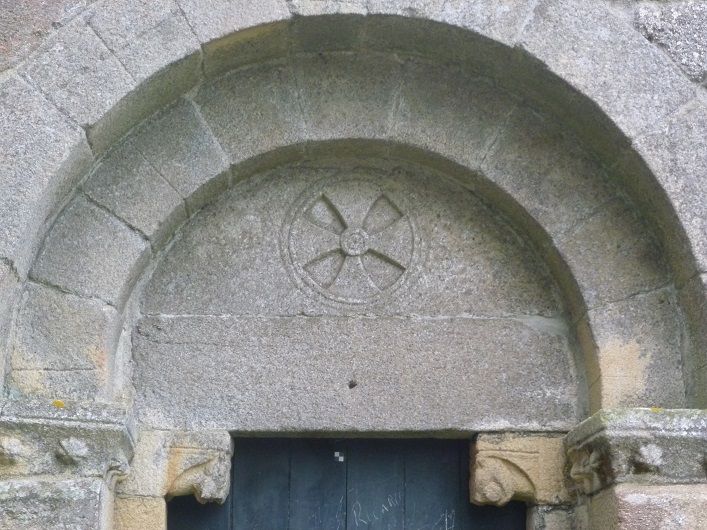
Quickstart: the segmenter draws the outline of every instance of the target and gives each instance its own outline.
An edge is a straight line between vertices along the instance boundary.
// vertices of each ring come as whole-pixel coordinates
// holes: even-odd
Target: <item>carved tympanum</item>
[[[476,504],[486,504],[501,506],[512,500],[517,500],[542,504],[560,504],[568,498],[563,479],[564,456],[562,439],[549,437],[502,435],[485,435],[481,434],[472,447],[470,490],[471,501]]]

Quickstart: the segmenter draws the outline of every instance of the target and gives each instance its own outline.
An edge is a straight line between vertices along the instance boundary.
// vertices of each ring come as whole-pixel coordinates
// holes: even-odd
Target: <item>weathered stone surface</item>
[[[589,366],[588,381],[594,410],[622,406],[645,406],[679,408],[686,406],[682,364],[683,347],[676,298],[672,289],[667,288],[590,310],[586,316],[597,348],[598,366]]]
[[[193,494],[200,503],[215,502],[224,503],[230,491],[231,463],[233,452],[233,442],[230,435],[227,431],[201,431],[193,432],[176,433],[171,442],[166,483],[166,494],[168,498],[176,496]]]
[[[286,21],[291,17],[285,0],[262,0],[255,4],[247,0],[177,0],[192,29],[203,46],[204,52],[204,68],[207,75],[215,76],[235,67],[258,62],[287,54],[288,48],[288,34]]]
[[[114,308],[96,300],[82,298],[37,284],[29,284],[25,293],[22,307],[18,315],[15,334],[12,346],[12,354],[11,365],[13,369],[36,370],[46,369],[57,370],[98,370],[107,378],[111,370],[111,354],[115,348],[119,329],[117,312]]]
[[[437,173],[394,161],[338,160],[333,168],[325,161],[277,169],[242,182],[189,224],[156,271],[147,290],[142,312],[177,314],[289,315],[351,314],[486,317],[516,317],[561,334],[563,326],[551,281],[526,245],[467,189]],[[369,210],[391,220],[402,220],[389,233],[383,230],[374,242],[381,252],[388,252],[393,258],[380,259],[365,252],[365,265],[382,290],[380,294],[353,270],[346,270],[337,284],[330,289],[320,287],[328,273],[335,273],[340,257],[341,242],[336,226],[331,233],[309,225],[307,210],[321,193],[330,193],[343,215],[352,215],[351,223],[361,223]],[[327,256],[311,274],[303,268],[313,259]],[[377,196],[387,193],[392,202],[375,203]],[[322,206],[322,220],[335,210]],[[364,282],[359,293],[355,279]],[[263,285],[268,285],[268,296],[263,295]],[[386,259],[399,260],[396,266]]]
[[[412,0],[391,2],[386,0],[367,0],[367,11],[369,15],[393,15],[406,16],[411,18],[434,19],[438,18],[441,9],[447,0]]]
[[[0,87],[0,128],[3,132],[0,136],[0,193],[0,255],[12,261],[20,274],[25,275],[29,266],[29,262],[39,244],[38,237],[46,218],[55,212],[56,204],[87,168],[92,158],[84,133],[79,127],[73,124],[54,107],[36,90],[17,78],[9,78]]]
[[[178,40],[177,47],[196,45],[179,41],[169,23],[157,26],[140,34],[140,39],[153,43],[155,47],[146,49],[142,47],[116,49],[139,78],[133,76],[86,22],[83,16],[77,18],[46,42],[35,56],[21,67],[20,72],[70,117],[86,128],[94,152],[102,153],[136,124],[189,89],[199,79],[200,54],[171,51],[175,58],[170,68],[157,72],[161,61],[170,58],[168,54],[160,55],[163,45],[170,49],[172,43]],[[140,24],[125,25],[122,19],[112,26],[108,23],[102,29],[117,48],[130,37],[121,33],[121,22],[124,29]],[[135,14],[124,14],[129,19],[133,20]],[[191,39],[190,33],[184,38]],[[166,23],[172,20],[167,16]]]
[[[653,123],[669,115],[694,96],[694,89],[665,55],[658,50],[647,49],[639,33],[625,30],[621,21],[611,16],[606,7],[598,2],[585,2],[581,0],[542,0],[535,9],[532,19],[528,22],[520,39],[520,45],[547,65],[550,69],[600,106],[630,139]],[[636,50],[628,67],[625,57],[628,50]],[[595,145],[609,148],[603,138],[594,138]]]
[[[14,0],[3,0],[0,4],[0,11],[2,15],[0,19],[0,71],[5,70],[20,62],[30,54],[55,28],[63,26],[92,3],[92,0],[61,0],[22,2],[18,2]]]
[[[38,53],[19,70],[62,110],[81,125],[92,125],[101,118],[127,93],[134,87],[135,82],[118,59],[110,51],[90,27],[79,17],[61,30],[43,45]]]
[[[113,216],[79,195],[65,210],[54,225],[31,271],[31,276],[40,282],[45,282],[84,296],[97,297],[110,304],[117,306],[123,303],[132,286],[136,274],[140,272],[141,264],[149,252],[149,245],[140,235]]]
[[[679,292],[679,299],[686,314],[689,337],[685,350],[684,368],[683,372],[687,391],[688,404],[700,408],[707,408],[707,328],[705,324],[707,320],[707,274],[694,276]]]
[[[285,431],[463,431],[497,428],[510,424],[524,428],[564,429],[574,422],[573,387],[563,341],[512,321],[456,319],[296,317],[288,318],[168,317],[143,320],[134,339],[138,397],[143,421],[199,428],[219,428],[242,431],[268,432]]]
[[[707,271],[707,203],[704,199],[707,194],[707,180],[702,176],[707,174],[707,150],[699,147],[707,136],[707,103],[698,99],[681,109],[680,113],[658,123],[649,131],[634,142],[635,149],[641,154],[668,195],[691,245],[691,253],[696,260],[697,269],[701,272]],[[683,263],[684,274],[691,275],[695,272],[690,263]]]
[[[668,54],[693,81],[700,82],[707,81],[707,21],[707,5],[698,1],[684,1],[682,2],[672,2],[666,5],[647,4],[639,6],[636,12],[635,21],[638,28],[648,40],[665,49]]]
[[[117,496],[115,502],[114,525],[114,530],[166,530],[167,515],[166,504],[164,497],[143,497]]]
[[[400,84],[401,62],[393,57],[379,57],[375,60],[365,56],[321,56],[317,55],[297,62],[293,68],[297,84],[299,98],[308,139],[315,140],[335,138],[364,138],[385,136],[390,126],[389,121],[397,88]]]
[[[313,53],[350,51],[362,48],[366,33],[367,19],[362,14],[366,6],[356,5],[352,3],[312,2],[303,8],[313,14],[304,17],[298,16],[294,18],[291,24],[290,31],[292,45],[299,51],[307,53]],[[341,8],[345,13],[349,9],[355,14],[346,16],[313,16],[328,11],[335,13]],[[292,10],[297,14],[296,9]]]
[[[472,168],[478,167],[485,155],[508,114],[516,105],[515,101],[494,86],[483,80],[471,79],[457,71],[450,72],[448,68],[416,61],[408,61],[404,67],[404,75],[392,116],[391,136],[394,140],[413,144],[441,155]]]
[[[136,80],[142,81],[169,64],[179,61],[190,55],[201,52],[199,44],[175,0],[115,0],[100,4],[90,12],[89,23],[104,43]]]
[[[42,399],[20,400],[15,399],[2,403],[3,409],[0,418],[1,446],[12,449],[12,458],[0,459],[0,477],[61,474],[69,473],[79,476],[114,479],[126,474],[132,453],[132,439],[126,413],[113,407],[90,404],[81,406],[69,401]]]
[[[450,0],[445,2],[441,11],[439,21],[455,25],[478,33],[496,41],[512,46],[516,43],[517,38],[532,14],[537,3],[530,0],[504,0],[500,1],[486,0]]]
[[[224,188],[227,180],[229,165],[227,157],[199,114],[191,101],[182,100],[173,107],[155,117],[133,136],[132,144],[189,205],[194,209],[212,196],[216,191]]]
[[[288,6],[292,13],[296,15],[303,16],[329,15],[336,14],[356,14],[365,15],[367,12],[367,0],[336,0],[332,1],[310,0],[289,0]]]
[[[572,271],[582,293],[587,307],[592,308],[609,302],[618,301],[638,293],[650,291],[666,285],[668,278],[660,248],[648,229],[644,220],[637,218],[635,211],[623,201],[615,199],[559,237],[555,244]]]
[[[302,140],[304,125],[298,103],[294,77],[289,69],[269,66],[258,66],[238,71],[202,88],[194,99],[209,126],[222,146],[233,162],[242,161],[254,156],[282,147],[287,146]]]
[[[11,371],[8,377],[8,387],[9,395],[13,397],[43,397],[51,399],[57,398],[64,399],[94,399],[106,397],[105,390],[108,382],[105,378],[105,372],[92,369],[67,370],[27,369],[16,369]]]
[[[629,484],[622,484],[600,493],[592,498],[590,508],[590,528],[595,530],[610,528],[621,530],[642,530],[648,528],[659,528],[663,530],[675,530],[703,528],[707,526],[707,485],[650,486]]]
[[[140,434],[131,467],[131,472],[118,486],[119,494],[123,496],[156,497],[160,498],[195,494],[201,502],[223,502],[228,494],[230,486],[230,472],[233,447],[230,434],[225,431],[202,430],[197,432],[179,431],[157,431],[143,430]]]
[[[562,437],[522,436],[511,434],[480,434],[472,445],[470,469],[470,499],[474,504],[502,506],[513,500],[520,500],[536,505],[563,504],[570,499],[564,484],[564,474],[565,460]]]
[[[705,411],[688,409],[655,409],[623,409],[596,413],[569,432],[566,438],[569,459],[571,464],[570,475],[576,482],[579,490],[586,494],[590,494],[617,483],[664,484],[704,483],[704,455],[707,448],[707,415]]]
[[[15,304],[19,301],[21,292],[17,275],[14,269],[7,263],[0,261],[0,373],[7,374],[6,366],[9,365],[9,343],[14,317]],[[0,388],[4,388],[4,380],[0,384]]]
[[[36,479],[34,480],[10,480],[0,481],[0,528],[31,530],[43,530],[49,528],[69,528],[79,530],[97,529],[102,527],[102,516],[101,507],[109,493],[101,479],[80,479],[48,480]]]
[[[290,13],[285,0],[266,0],[255,5],[247,0],[177,0],[200,41],[205,44],[243,29],[280,20],[289,19]]]
[[[532,506],[528,508],[527,525],[527,530],[566,530],[571,528],[583,529],[587,526],[581,526],[581,520],[576,510],[567,506],[555,507],[557,506],[544,506]]]
[[[108,209],[130,226],[142,232],[153,244],[159,241],[177,225],[185,220],[187,215],[185,205],[180,195],[141,153],[140,149],[141,143],[138,138],[133,138],[124,143],[102,160],[83,187],[86,193],[95,201]]]
[[[577,146],[576,140],[551,121],[525,107],[517,105],[495,139],[493,146],[485,157],[482,169],[485,175],[519,202],[551,237],[558,237],[595,213],[614,197],[615,191],[609,183],[597,163]]]

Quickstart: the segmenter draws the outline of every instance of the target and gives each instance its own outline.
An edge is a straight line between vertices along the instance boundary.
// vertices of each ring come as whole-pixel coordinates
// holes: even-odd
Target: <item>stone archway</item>
[[[196,221],[200,209],[254,175],[314,159],[378,157],[452,177],[486,204],[525,240],[554,283],[560,301],[550,313],[524,314],[526,323],[546,331],[564,329],[575,389],[574,422],[603,408],[648,406],[682,408],[702,403],[701,312],[704,297],[700,289],[702,215],[687,183],[676,191],[674,166],[691,172],[690,161],[676,160],[669,173],[660,150],[669,150],[642,120],[645,108],[679,134],[689,135],[694,126],[679,107],[700,104],[669,67],[617,28],[624,51],[631,50],[650,69],[630,77],[602,71],[618,88],[659,71],[673,88],[647,98],[635,89],[627,102],[564,63],[546,43],[556,37],[567,46],[576,36],[567,33],[580,15],[552,2],[537,8],[526,25],[530,6],[517,7],[512,20],[476,19],[453,8],[414,11],[382,13],[369,6],[369,16],[351,15],[302,17],[276,3],[261,24],[235,33],[215,29],[196,5],[183,10],[202,44],[197,53],[190,30],[183,39],[192,45],[174,48],[169,69],[152,55],[133,65],[130,53],[115,55],[129,73],[124,84],[114,82],[109,96],[85,109],[76,103],[74,92],[57,90],[62,74],[51,76],[51,59],[81,48],[97,34],[111,47],[105,28],[111,9],[64,31],[59,44],[21,69],[25,81],[11,80],[5,92],[39,109],[47,105],[28,81],[86,129],[88,145],[70,122],[53,128],[51,138],[61,144],[33,174],[55,176],[34,196],[34,210],[14,209],[19,217],[7,227],[7,292],[21,292],[14,285],[24,281],[11,341],[7,392],[15,400],[131,402],[131,339],[143,287],[182,223]],[[219,491],[227,436],[192,433],[150,433],[145,429],[135,466],[122,489],[127,504],[150,503],[139,496],[159,498],[167,493]],[[618,446],[631,455],[645,445],[639,436],[624,448],[621,431],[634,421],[653,431],[659,423],[650,413],[635,412],[629,421],[599,414],[578,430],[575,477],[588,477],[587,495],[659,465],[606,462],[604,446]],[[538,422],[512,427],[536,469],[546,450],[522,440],[541,431],[568,431],[573,422]],[[508,485],[511,497],[550,503],[538,485]],[[78,465],[84,450],[63,438],[64,465]],[[112,75],[107,64],[97,62],[91,83],[102,83]],[[594,34],[595,45],[612,57],[615,41],[604,42]],[[31,235],[20,242],[11,231],[27,222]],[[603,16],[600,8],[582,6],[578,12],[591,18]],[[132,130],[134,123],[176,98],[167,108]],[[694,481],[699,469],[678,470],[679,480]],[[498,417],[496,424],[467,430],[509,430]],[[705,420],[690,416],[689,439]],[[146,456],[163,467],[141,469]],[[154,97],[165,86],[174,87],[161,98]],[[660,482],[663,475],[651,470],[651,479]],[[497,450],[509,452],[504,439]],[[177,24],[183,14],[170,12]]]

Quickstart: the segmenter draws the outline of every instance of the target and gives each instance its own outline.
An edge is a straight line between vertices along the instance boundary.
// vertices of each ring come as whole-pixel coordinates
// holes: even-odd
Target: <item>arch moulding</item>
[[[470,449],[472,502],[501,505],[512,499],[526,501],[536,527],[569,527],[572,517],[599,528],[631,526],[653,508],[633,501],[636,494],[682,507],[688,497],[707,504],[704,469],[706,353],[707,205],[703,202],[707,158],[693,155],[707,133],[705,100],[668,60],[599,3],[549,0],[518,2],[504,11],[476,1],[473,9],[458,2],[267,2],[255,9],[246,2],[176,0],[145,8],[115,1],[95,2],[0,81],[3,164],[0,185],[0,321],[4,394],[0,410],[0,498],[0,524],[23,524],[16,514],[34,511],[68,525],[79,512],[88,528],[164,527],[165,498],[193,493],[202,502],[222,502],[228,493],[232,434],[277,433],[468,436],[474,440]],[[186,291],[175,295],[168,283],[185,273],[202,292],[217,288],[180,259],[208,222],[223,222],[269,181],[279,194],[294,193],[298,175],[333,169],[379,171],[402,188],[436,180],[470,199],[508,246],[509,274],[496,285],[480,264],[472,299],[452,317],[466,319],[465,329],[498,327],[529,337],[524,354],[539,379],[510,379],[507,390],[495,396],[472,381],[467,390],[442,395],[439,403],[422,414],[338,420],[353,404],[349,387],[328,413],[283,419],[276,405],[253,418],[234,405],[215,405],[211,420],[188,376],[159,388],[150,374],[152,353],[169,342],[160,338],[181,317],[214,319]],[[380,310],[311,305],[307,288],[290,316],[316,313],[362,321]],[[49,515],[40,507],[71,498],[76,511]],[[435,312],[425,305],[415,317],[448,318],[449,298]],[[460,405],[475,390],[484,404],[473,410]],[[501,357],[479,341],[486,362]],[[385,316],[399,318],[404,310],[391,303]],[[402,197],[422,213],[433,206]],[[174,369],[188,369],[190,359],[177,358]],[[344,241],[343,253],[358,256],[360,252]],[[523,396],[523,407],[510,401],[512,391]],[[393,197],[389,211],[406,214]],[[700,515],[685,506],[685,520]]]

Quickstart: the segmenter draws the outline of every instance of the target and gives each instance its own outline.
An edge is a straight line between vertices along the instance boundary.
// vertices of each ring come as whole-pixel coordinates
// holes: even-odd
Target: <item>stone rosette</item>
[[[420,241],[413,212],[402,190],[403,186],[391,175],[376,175],[371,171],[349,171],[320,180],[302,193],[287,216],[282,232],[281,244],[283,257],[294,281],[303,291],[321,296],[331,301],[347,304],[367,304],[379,302],[391,295],[407,282],[419,259]]]

